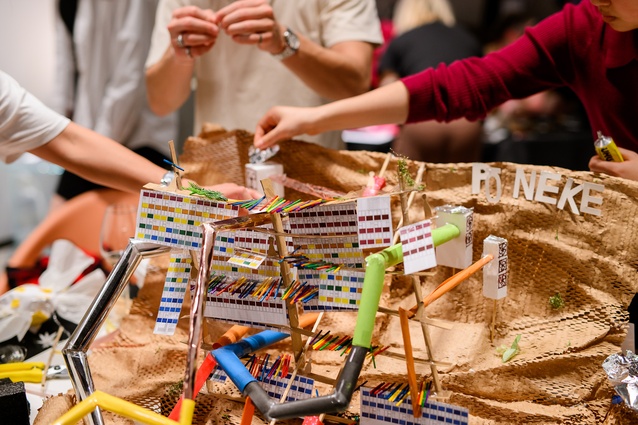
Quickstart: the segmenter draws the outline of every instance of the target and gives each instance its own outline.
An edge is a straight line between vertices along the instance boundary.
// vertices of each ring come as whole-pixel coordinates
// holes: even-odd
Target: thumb
[[[260,149],[264,149],[269,147],[275,144],[279,139],[279,132],[276,127],[272,129],[266,133],[263,128],[259,127],[255,134],[254,143],[255,147]]]

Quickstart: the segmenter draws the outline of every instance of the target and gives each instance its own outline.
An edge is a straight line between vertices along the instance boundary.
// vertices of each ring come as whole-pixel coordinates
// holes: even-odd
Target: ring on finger
[[[177,37],[176,41],[178,46],[181,48],[185,48],[183,37],[183,33],[180,33]]]

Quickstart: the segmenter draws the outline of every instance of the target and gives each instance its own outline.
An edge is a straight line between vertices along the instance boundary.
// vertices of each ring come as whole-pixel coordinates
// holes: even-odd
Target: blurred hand
[[[263,149],[273,145],[280,141],[286,140],[298,135],[305,134],[317,134],[310,130],[310,124],[314,121],[313,116],[316,115],[316,108],[305,108],[276,106],[270,109],[258,122],[254,137],[254,146],[260,149]]]
[[[210,9],[204,10],[194,6],[186,6],[174,10],[172,14],[172,18],[167,27],[171,38],[171,44],[177,58],[183,61],[190,61],[194,58],[201,56],[211,50],[215,43],[219,32],[219,28],[216,22],[216,14]],[[178,39],[181,33],[181,38],[182,46],[179,45]]]
[[[241,200],[253,199],[257,199],[262,197],[261,193],[253,189],[238,185],[234,183],[223,183],[218,185],[208,186],[207,185],[206,189],[213,190],[220,192],[225,196],[230,199]]]
[[[597,156],[595,156],[590,159],[589,166],[590,170],[594,172],[604,173],[612,176],[621,177],[626,179],[638,181],[638,153],[622,148],[618,148],[624,159],[624,162],[605,161]]]
[[[216,12],[216,22],[222,30],[226,32],[236,42],[240,44],[255,45],[262,50],[274,54],[280,53],[284,50],[283,27],[276,21],[273,10],[267,0],[239,0],[232,3]]]

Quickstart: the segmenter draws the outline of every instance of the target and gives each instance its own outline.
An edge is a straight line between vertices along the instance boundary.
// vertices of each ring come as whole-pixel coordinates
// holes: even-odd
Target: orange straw
[[[423,307],[426,307],[446,293],[457,286],[488,263],[493,259],[493,255],[487,255],[465,269],[460,271],[444,281],[433,291],[423,299]],[[418,308],[418,304],[409,309],[408,317],[414,317]]]
[[[421,408],[419,402],[419,394],[416,376],[412,346],[409,327],[408,311],[400,307],[398,308],[399,314],[404,346],[406,365],[407,366],[408,380],[410,390],[410,394],[414,418],[421,418]]]
[[[241,419],[240,425],[251,425],[254,414],[255,409],[254,405],[251,400],[250,397],[246,397],[245,403]]]

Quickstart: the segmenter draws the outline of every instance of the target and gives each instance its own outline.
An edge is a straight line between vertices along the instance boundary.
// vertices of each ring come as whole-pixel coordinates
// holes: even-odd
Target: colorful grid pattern
[[[302,307],[305,312],[320,311],[351,311],[354,307],[349,304],[331,303],[320,302],[319,297],[316,297],[302,304]],[[329,273],[327,272],[323,273],[317,270],[295,269],[299,280],[305,282],[309,285],[319,288],[322,274],[326,277]],[[327,279],[323,281],[327,287],[330,284],[335,284],[332,280],[328,281]]]
[[[402,245],[404,269],[404,274],[409,274],[425,270],[437,266],[436,257],[432,239],[431,224],[431,220],[425,220],[420,222],[405,226],[399,229],[400,238]]]
[[[218,366],[216,366],[207,380],[219,383],[224,383],[227,381],[228,377],[224,371]]]
[[[174,248],[187,249],[201,248],[202,238],[202,232],[200,226],[202,222],[216,221],[237,216],[240,207],[225,203],[213,201],[196,197],[143,189],[141,194],[138,212],[136,239],[149,241]]]
[[[286,398],[286,402],[311,398],[314,385],[314,380],[300,375],[296,375],[293,382],[290,390]],[[263,389],[272,397],[278,400],[280,400],[292,376],[289,372],[286,377],[274,377],[264,379],[261,384]]]
[[[343,309],[357,309],[360,302],[365,272],[363,271],[340,270],[336,272],[319,273],[319,305],[327,306],[340,307]]]
[[[287,395],[286,402],[305,399],[312,397],[312,393],[314,385],[314,380],[300,375],[296,375],[290,390]],[[278,377],[264,378],[260,384],[270,397],[280,400],[293,374],[288,373],[286,377]],[[219,383],[225,383],[228,377],[224,371],[217,366],[210,375],[209,380]]]
[[[300,252],[312,261],[323,261],[331,263],[342,264],[357,268],[363,268],[363,251],[359,248],[358,237],[357,215],[356,202],[351,202],[318,206],[314,208],[290,214],[286,229],[294,234],[329,236],[333,235],[339,237],[331,238],[294,238],[294,245],[301,248]]]
[[[483,294],[485,297],[498,300],[507,296],[508,274],[508,244],[506,239],[491,235],[484,240],[484,246],[483,255],[492,255],[494,259],[483,268]]]
[[[266,255],[255,252],[241,251],[235,248],[235,253],[228,261],[229,263],[244,267],[247,267],[251,269],[257,269],[263,262],[266,258]]]
[[[161,300],[154,330],[154,334],[169,335],[173,335],[175,331],[189,281],[192,267],[192,260],[187,250],[173,250],[171,254]]]
[[[270,236],[264,233],[251,230],[239,230],[237,231],[220,232],[217,236],[213,250],[214,254],[211,263],[211,267],[215,274],[220,274],[232,279],[237,279],[241,277],[245,277],[249,279],[259,279],[267,277],[279,277],[280,273],[280,266],[277,262],[267,258],[258,268],[252,268],[247,265],[242,265],[228,262],[231,258],[240,252],[237,248],[258,253],[266,253],[270,244]]]
[[[242,298],[241,294],[233,294],[223,293],[218,295],[207,294],[204,310],[204,316],[225,322],[261,328],[268,328],[268,325],[280,325],[285,326],[289,325],[287,311],[285,302],[279,298],[261,302],[258,298],[247,296]]]
[[[366,249],[378,247],[386,247],[392,245],[392,221],[390,200],[390,196],[374,196],[376,197],[359,198],[357,211],[358,217],[358,229],[359,245],[362,249]]]
[[[360,410],[361,414],[360,425],[386,425],[389,423],[400,425],[428,425],[435,424],[458,425],[469,425],[469,413],[467,409],[449,404],[428,400],[422,408],[422,417],[418,418],[414,418],[410,397],[408,396],[398,407],[395,402],[391,402],[382,396],[373,396],[369,388],[361,387],[361,399]]]

